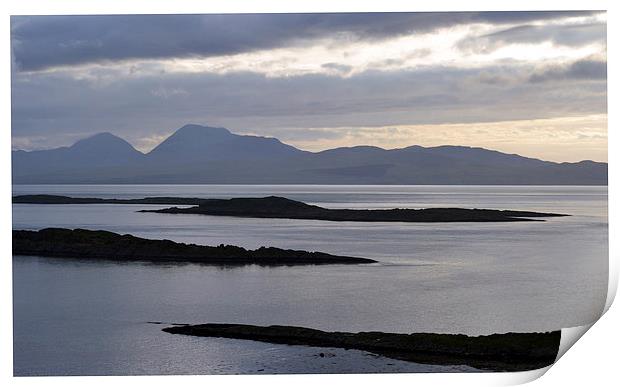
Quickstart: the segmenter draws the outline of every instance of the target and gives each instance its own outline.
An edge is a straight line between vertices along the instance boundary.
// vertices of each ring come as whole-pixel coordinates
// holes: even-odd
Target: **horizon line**
[[[599,161],[591,159],[584,159],[577,161],[554,161],[532,156],[528,156],[518,153],[511,153],[495,149],[478,146],[454,144],[445,144],[426,146],[415,144],[393,148],[385,148],[375,145],[361,144],[322,149],[314,151],[301,148],[301,147],[284,142],[277,137],[248,133],[237,133],[233,132],[227,128],[219,126],[212,126],[200,124],[189,123],[178,128],[164,138],[147,152],[142,151],[138,148],[130,141],[121,136],[108,131],[99,132],[76,140],[71,144],[52,148],[28,149],[12,148],[11,152],[27,152],[49,151],[59,149],[70,148],[81,141],[89,139],[102,135],[107,134],[126,142],[137,152],[145,156],[149,154],[169,138],[185,127],[190,126],[199,126],[206,129],[223,129],[236,136],[243,136],[270,139],[274,139],[285,145],[290,146],[301,151],[316,154],[339,149],[368,148],[373,148],[385,151],[394,151],[417,147],[425,149],[429,149],[445,147],[456,147],[474,149],[478,149],[531,159],[560,164],[573,164],[585,162],[591,162],[604,164],[608,164],[608,161]]]

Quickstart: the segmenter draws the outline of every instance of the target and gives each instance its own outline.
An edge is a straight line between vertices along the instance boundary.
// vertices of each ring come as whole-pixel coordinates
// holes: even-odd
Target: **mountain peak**
[[[161,154],[182,154],[183,152],[192,153],[201,153],[207,150],[209,147],[228,140],[236,136],[228,130],[224,128],[212,127],[193,124],[187,124],[177,130],[152,150],[150,153],[154,155]]]
[[[108,132],[102,132],[78,141],[68,148],[74,150],[95,150],[100,151],[103,149],[114,149],[137,152],[133,146],[125,140]]]
[[[119,140],[124,141],[124,140],[117,136],[116,136],[109,132],[101,132],[96,134],[95,134],[85,138],[78,140],[74,145],[96,141],[102,141]]]
[[[226,136],[232,134],[228,129],[220,127],[214,127],[206,126],[195,124],[187,124],[177,130],[172,136],[179,134],[180,135],[203,136]]]

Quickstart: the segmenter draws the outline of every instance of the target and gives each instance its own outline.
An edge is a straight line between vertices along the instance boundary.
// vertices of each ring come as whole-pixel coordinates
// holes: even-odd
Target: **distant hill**
[[[14,182],[24,179],[33,183],[40,182],[42,177],[49,176],[45,180],[61,182],[71,178],[100,172],[106,173],[111,170],[139,163],[145,156],[126,141],[109,133],[102,133],[80,140],[71,146],[54,149],[28,152],[24,151],[12,151],[12,170]]]
[[[332,149],[320,152],[303,151],[272,138],[232,134],[228,129],[186,124],[147,154],[141,153],[124,140],[109,133],[102,133],[79,141],[69,147],[38,151],[13,151],[13,183],[22,184],[298,184],[482,184],[495,185],[607,185],[607,164],[590,161],[571,163],[556,163],[479,148],[456,146],[423,147],[419,146],[388,150],[370,146],[362,146]]]

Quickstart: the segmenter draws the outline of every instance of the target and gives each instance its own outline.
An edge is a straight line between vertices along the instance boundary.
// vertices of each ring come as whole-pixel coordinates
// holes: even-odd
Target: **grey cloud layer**
[[[605,80],[607,79],[607,63],[603,61],[589,60],[581,60],[564,66],[555,66],[548,68],[541,72],[535,73],[529,78],[530,82],[542,82],[556,80],[566,80],[568,81],[578,79]]]
[[[412,71],[385,72],[373,71],[346,78],[322,75],[309,75],[287,78],[269,78],[250,73],[216,74],[167,74],[147,77],[127,75],[111,82],[79,80],[60,73],[45,73],[16,76],[13,82],[13,134],[16,138],[49,135],[47,146],[65,145],[75,139],[101,131],[112,131],[135,142],[154,133],[164,134],[189,122],[226,126],[231,129],[290,138],[299,138],[296,128],[305,132],[304,137],[325,138],[330,133],[306,129],[324,127],[477,122],[569,116],[583,114],[606,113],[606,80],[598,75],[601,63],[577,62],[554,75],[550,73],[561,69],[548,69],[544,79],[530,80],[537,73],[535,68],[518,69],[508,66],[497,66],[481,69],[438,68]]]
[[[606,43],[606,24],[602,23],[585,23],[583,24],[549,25],[522,25],[485,35],[468,37],[459,43],[459,48],[477,52],[491,52],[507,44],[522,43],[537,43],[549,41],[556,45],[567,46],[580,46],[591,43]]]
[[[180,15],[62,16],[12,16],[11,34],[13,61],[20,70],[33,71],[51,67],[89,63],[135,59],[182,58],[197,56],[203,57],[225,55],[284,46],[297,41],[325,37],[357,40],[362,39],[379,39],[406,34],[431,31],[437,28],[460,24],[478,22],[502,24],[591,15],[595,11],[567,12],[505,12],[419,13],[295,14]],[[533,31],[533,36],[546,31]],[[516,33],[523,38],[524,32]],[[556,39],[563,39],[560,34]],[[505,36],[498,39],[509,39]]]

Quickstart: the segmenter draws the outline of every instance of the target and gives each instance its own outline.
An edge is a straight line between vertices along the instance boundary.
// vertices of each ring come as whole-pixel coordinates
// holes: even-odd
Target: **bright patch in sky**
[[[304,149],[317,151],[346,146],[372,144],[388,149],[407,147],[414,144],[428,147],[446,145],[460,145],[492,149],[507,153],[516,153],[524,156],[540,158],[552,161],[578,161],[589,159],[607,162],[607,115],[594,115],[588,116],[545,119],[459,124],[417,125],[404,125],[381,127],[361,127],[315,128],[309,129],[323,134],[327,139],[310,141],[296,140],[294,132],[290,134],[290,143]]]

